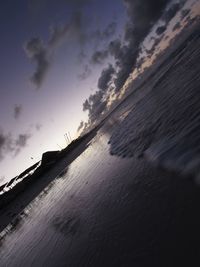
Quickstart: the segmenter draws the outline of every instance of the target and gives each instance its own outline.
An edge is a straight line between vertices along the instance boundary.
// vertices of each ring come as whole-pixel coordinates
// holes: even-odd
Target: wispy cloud
[[[45,43],[42,39],[38,37],[34,37],[29,40],[25,42],[24,47],[26,54],[34,64],[35,63],[36,67],[35,71],[31,77],[31,81],[36,85],[36,88],[40,88],[47,74],[52,63],[51,60],[56,49],[64,42],[71,41],[69,40],[76,39],[80,44],[85,42],[85,38],[82,14],[81,10],[77,9],[79,10],[75,10],[70,19],[64,24],[53,26],[50,27],[49,34],[49,40]],[[77,4],[79,8],[84,4],[78,1]],[[89,1],[82,1],[86,4]],[[70,0],[65,2],[71,2]]]
[[[38,131],[40,131],[42,127],[42,124],[38,123],[35,125],[35,129]]]
[[[12,138],[10,134],[5,134],[1,129],[0,131],[0,161],[4,158],[6,154],[12,152],[13,150],[12,144],[13,142]]]
[[[17,119],[21,116],[22,110],[22,105],[16,105],[14,108],[14,118]]]
[[[83,72],[82,73],[78,75],[79,80],[84,80],[88,78],[92,72],[92,71],[88,64],[87,63],[84,67]]]
[[[24,148],[28,145],[28,141],[31,137],[31,135],[29,134],[20,134],[16,137],[18,138],[14,141],[14,147],[15,155],[19,154],[23,148]]]
[[[103,64],[105,59],[108,57],[108,51],[106,50],[98,50],[100,51],[95,51],[91,58],[91,63],[94,64]]]
[[[25,43],[24,47],[27,55],[31,60],[33,62],[36,64],[36,69],[34,73],[31,78],[31,80],[37,87],[38,88],[40,87],[48,70],[50,66],[49,53],[48,49],[45,46],[43,42],[40,38],[33,38],[31,39]]]
[[[177,22],[174,26],[172,30],[173,32],[181,28],[181,23],[179,22]]]
[[[4,132],[1,128],[0,133],[0,161],[1,161],[9,154],[11,154],[15,156],[20,153],[22,149],[26,147],[28,143],[28,141],[31,137],[31,134],[25,134],[27,133],[20,134],[15,138],[9,133],[4,133]]]

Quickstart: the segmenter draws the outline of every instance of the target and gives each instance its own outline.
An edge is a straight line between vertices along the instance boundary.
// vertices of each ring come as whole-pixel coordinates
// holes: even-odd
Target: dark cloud
[[[108,39],[114,35],[116,31],[117,26],[116,22],[110,22],[112,23],[108,24],[107,28],[102,32],[102,38],[104,39]]]
[[[78,133],[79,131],[80,133],[81,129],[82,131],[85,125],[84,121],[81,121],[79,126],[77,130]]]
[[[16,146],[17,147],[21,148],[26,146],[27,144],[28,139],[32,136],[28,134],[19,134],[15,142]]]
[[[115,89],[117,93],[124,84],[132,70],[136,67],[137,58],[141,51],[141,45],[144,39],[148,34],[157,21],[162,18],[165,24],[157,28],[157,34],[160,35],[165,31],[169,22],[176,14],[178,10],[182,7],[185,0],[173,4],[166,9],[167,4],[169,4],[171,0],[155,0],[151,1],[145,0],[134,0],[136,1],[128,0],[124,0],[127,10],[129,21],[126,26],[125,33],[125,44],[121,44],[120,40],[116,40],[110,43],[109,50],[114,57],[118,69],[115,81]],[[159,40],[158,39],[151,52],[154,50]]]
[[[76,38],[79,42],[83,43],[85,40],[85,35],[83,32],[83,24],[84,24],[83,20],[83,16],[81,11],[76,11],[71,18],[71,20],[65,24],[61,25],[55,27],[55,26],[50,28],[50,38],[48,42],[48,46],[52,47],[56,47],[67,38],[67,39]]]
[[[192,24],[198,19],[200,18],[198,17],[193,17],[193,19],[190,15],[186,17],[185,20],[187,23],[187,25],[191,25]]]
[[[96,41],[98,43],[103,42],[101,41],[106,41],[108,40],[115,34],[117,25],[116,22],[111,22],[103,31],[99,30],[99,29],[94,32],[91,33],[88,37],[88,39]],[[103,50],[98,50],[94,52],[91,58],[91,63],[94,64],[103,64],[105,59],[107,59],[109,55],[109,51],[106,49],[101,49]]]
[[[159,35],[163,34],[166,30],[166,25],[161,25],[163,26],[159,26],[156,30],[156,34]]]
[[[131,45],[131,43],[127,44],[129,45],[123,45],[118,52],[116,48],[116,50],[114,56],[116,63],[117,70],[116,77],[114,81],[115,87],[115,91],[118,93],[124,84],[136,63],[136,61],[140,51],[140,47],[138,46]]]
[[[14,109],[14,118],[17,119],[20,117],[22,110],[22,105],[16,105]]]
[[[157,48],[159,44],[162,39],[162,36],[161,36],[157,37],[158,38],[154,37],[152,38],[153,42],[153,44],[151,48],[151,49],[148,50],[148,49],[145,50],[148,56],[149,57],[150,57],[155,53],[156,49]]]
[[[87,55],[83,49],[81,49],[80,53],[78,55],[78,62],[81,63],[82,63],[86,60],[87,56]]]
[[[107,68],[103,69],[100,77],[98,81],[98,86],[99,90],[94,93],[95,94],[90,95],[88,99],[87,98],[83,104],[83,111],[88,111],[88,115],[90,124],[91,124],[97,121],[106,110],[107,104],[106,93],[109,89],[110,83],[112,80],[112,78],[115,73],[115,71],[112,65],[110,63]]]
[[[111,41],[109,45],[109,48],[108,49],[110,53],[116,60],[116,61],[120,61],[120,60],[123,56],[123,49],[122,51],[121,41],[118,39],[114,39],[116,40]]]
[[[90,40],[90,42],[93,41],[97,42],[98,44],[103,41],[107,40],[113,36],[115,34],[117,25],[116,22],[111,22],[111,23],[107,25],[107,27],[103,30],[102,31],[100,30],[99,29],[91,33],[87,34],[85,34],[84,39]],[[108,53],[107,49],[102,49],[104,50],[99,50],[95,51],[91,58],[90,63],[95,64],[102,64],[107,57],[108,57]],[[83,50],[79,55],[80,60],[87,58]]]
[[[185,0],[181,0],[181,1],[175,3],[168,7],[169,8],[165,11],[163,16],[162,19],[165,23],[165,25],[163,25],[157,28],[156,30],[156,34],[159,35],[163,34],[166,30],[169,22],[174,18],[177,13],[183,6],[185,2]],[[183,15],[187,15],[188,10],[186,8],[185,12],[184,9],[181,13],[181,19],[185,16]],[[174,31],[180,28],[180,22],[177,22],[173,29],[173,31]]]
[[[158,35],[161,35],[162,34],[166,31],[167,27],[166,25],[161,25],[163,26],[159,26],[156,30],[156,34]]]
[[[151,0],[153,1],[145,0],[134,0],[136,1],[128,0],[124,0],[125,6],[126,4],[127,11],[130,21],[132,24],[133,31],[135,36],[136,37],[141,41],[148,33],[151,28],[154,24],[161,16],[165,8],[169,1],[170,0]]]
[[[101,118],[103,113],[107,111],[106,107],[107,105],[107,100],[100,100],[102,101],[98,101],[95,103],[94,101],[93,108],[94,106],[93,111],[90,116],[90,120],[92,123],[97,121],[99,121],[97,120]]]
[[[39,131],[41,130],[42,126],[42,124],[38,123],[35,125],[36,130]]]
[[[168,8],[165,13],[163,17],[163,22],[164,20],[167,25],[172,19],[173,19],[176,14],[182,7],[185,2],[184,0],[181,1],[176,3],[175,3]]]
[[[77,129],[77,133],[79,133],[81,135],[86,134],[88,132],[90,124],[89,126],[89,123],[88,123],[81,121],[78,128]]]
[[[169,38],[169,36],[167,34],[164,38],[164,40],[168,40]]]
[[[185,9],[181,11],[181,19],[184,19],[188,14],[189,16],[190,10],[190,9]]]
[[[103,50],[101,51],[97,51],[92,55],[91,62],[93,64],[102,64],[104,61],[108,56],[108,52],[107,50]]]
[[[164,9],[170,1],[157,1],[159,0],[152,1],[142,0],[144,1],[139,1],[124,0],[127,8],[127,12],[129,16],[129,23],[127,23],[125,31],[125,39],[128,43],[124,45],[120,45],[120,41],[115,41],[110,44],[110,51],[113,55],[116,61],[116,66],[119,67],[117,75],[115,82],[116,92],[118,92],[124,84],[130,73],[136,65],[137,59],[141,51],[141,44],[144,39],[150,31],[152,27],[161,17],[165,24],[157,28],[156,33],[157,35],[161,35],[165,31],[170,20],[174,17],[178,10],[182,7],[182,3],[176,3],[171,6],[166,10]],[[156,47],[160,41],[160,38],[157,38],[151,50],[149,50],[149,54],[151,54],[155,51]]]
[[[27,55],[36,65],[36,69],[32,77],[31,76],[31,81],[39,88],[42,83],[47,72],[49,68],[50,64],[49,60],[48,51],[47,49],[40,38],[33,38],[26,43],[25,44],[25,50]]]
[[[111,64],[109,64],[109,66],[107,68],[103,69],[103,70],[100,77],[98,81],[98,88],[103,91],[105,92],[107,91],[111,81],[113,77],[113,74],[115,74],[115,70]]]
[[[84,80],[88,78],[90,75],[92,71],[91,70],[89,66],[90,65],[85,65],[82,73],[78,75],[78,77],[80,80]]]
[[[136,67],[139,71],[141,67],[144,62],[145,62],[146,58],[147,57],[141,57],[141,58],[137,60]]]
[[[110,39],[115,33],[116,32],[117,24],[116,22],[111,22],[111,24],[110,22],[104,30],[102,30],[98,29],[90,34],[89,37],[90,39],[94,39],[95,41],[100,42]]]
[[[115,64],[117,69],[116,74],[116,78],[114,79],[115,89],[117,93],[121,88],[128,77],[133,67],[136,62],[136,59],[139,52],[139,47],[135,47],[129,43],[126,45],[122,45],[120,40],[118,39],[117,39],[110,42],[108,50],[111,56],[113,56],[115,60]]]
[[[0,131],[0,161],[4,158],[6,154],[13,151],[12,145],[13,141],[12,138],[10,134],[4,134],[4,133],[1,129]]]
[[[180,22],[177,22],[174,26],[172,30],[173,32],[181,28],[181,26]]]
[[[47,73],[51,64],[50,58],[51,58],[54,51],[61,43],[67,40],[68,41],[72,39],[76,39],[80,45],[84,43],[86,39],[86,35],[84,33],[84,24],[82,15],[82,11],[75,11],[72,16],[71,19],[64,24],[57,26],[52,26],[50,29],[50,36],[48,41],[45,46],[43,41],[39,38],[32,38],[24,44],[25,51],[27,55],[36,65],[36,69],[34,73],[31,78],[31,81],[39,88],[44,80]]]
[[[50,27],[50,36],[49,45],[53,47],[54,47],[58,44],[63,41],[63,40],[67,34],[69,30],[69,29],[68,25],[60,25],[62,26],[57,27],[59,26],[54,26]]]
[[[14,143],[14,156],[18,155],[21,151],[21,150],[27,146],[28,142],[28,141],[31,137],[31,135],[29,134],[19,134],[17,138]]]
[[[36,65],[36,69],[34,73],[31,78],[31,81],[39,88],[42,84],[51,64],[51,60],[54,50],[58,48],[58,46],[64,42],[72,40],[76,40],[80,46],[84,46],[85,42],[93,40],[100,41],[106,40],[112,37],[116,30],[117,22],[112,22],[108,24],[106,28],[102,31],[98,30],[92,33],[86,33],[88,20],[84,14],[83,10],[85,6],[91,4],[94,0],[59,0],[55,2],[65,3],[72,7],[72,13],[71,17],[65,24],[59,25],[55,25],[50,27],[50,36],[48,41],[44,44],[40,38],[32,38],[26,42],[25,46],[25,50],[28,56]],[[48,5],[48,1],[42,0],[36,0],[36,4],[33,0],[31,0],[31,6],[37,6],[37,10],[41,6],[43,8]],[[81,60],[83,53],[79,55]],[[93,60],[95,61],[95,54]],[[83,80],[85,75],[83,73]],[[100,55],[99,58],[100,61]]]
[[[96,93],[92,95],[83,103],[83,111],[88,111],[89,123],[92,124],[98,120],[101,116],[104,111],[105,113],[107,102],[105,98],[104,100],[104,94],[103,92],[99,90],[100,91],[96,91]]]
[[[2,129],[1,131],[0,129],[0,161],[4,159],[4,157],[8,154],[13,154],[16,156],[23,148],[27,146],[27,143],[31,136],[30,134],[19,134],[15,140],[10,133],[5,134]]]
[[[87,98],[83,104],[83,111],[91,110],[90,109],[90,104],[88,99]]]
[[[117,25],[116,22],[110,22],[112,23],[108,24],[106,28],[102,31],[98,30],[97,32],[96,30],[96,38],[101,41],[104,40],[108,39],[114,35],[115,34]],[[94,35],[95,37],[95,34]]]
[[[115,88],[117,93],[124,84],[135,65],[139,54],[141,50],[140,46],[142,42],[147,35],[150,31],[152,27],[158,20],[162,15],[169,0],[155,0],[151,1],[145,0],[134,0],[136,1],[128,0],[124,0],[127,10],[129,21],[126,26],[125,33],[125,45],[121,45],[119,41],[116,41],[110,45],[110,50],[114,57],[116,61],[116,65],[118,69],[115,81]]]

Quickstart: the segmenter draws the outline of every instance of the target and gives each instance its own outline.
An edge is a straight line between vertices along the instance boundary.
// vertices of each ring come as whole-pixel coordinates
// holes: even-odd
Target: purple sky
[[[200,1],[171,0],[155,0],[151,1],[145,0],[101,0],[21,0],[17,1],[3,0],[1,4],[0,15],[0,26],[1,38],[0,51],[1,61],[0,90],[1,94],[0,117],[0,184],[18,174],[26,168],[40,159],[43,152],[50,150],[56,150],[67,145],[63,135],[69,131],[72,138],[78,138],[77,130],[81,121],[95,123],[97,118],[105,111],[110,94],[119,95],[125,81],[137,66],[137,55],[146,55],[141,45],[147,35],[151,34],[144,43],[149,52],[157,39],[163,40],[164,36],[178,30],[182,24],[182,20],[187,19],[190,14],[188,10],[191,3]],[[171,30],[176,25],[177,29]]]

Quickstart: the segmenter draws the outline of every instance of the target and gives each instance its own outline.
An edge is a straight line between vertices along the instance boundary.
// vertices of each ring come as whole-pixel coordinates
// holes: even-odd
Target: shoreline
[[[84,150],[88,147],[89,143],[94,137],[99,129],[99,127],[97,127],[89,133],[73,148],[68,152],[66,148],[62,153],[59,159],[50,166],[44,166],[44,168],[38,170],[35,174],[31,175],[28,179],[26,178],[20,183],[19,183],[9,191],[0,196],[0,212],[1,210],[0,219],[0,232],[4,230],[4,229],[17,215],[21,213],[26,206],[32,201],[54,180],[78,157],[82,154]]]

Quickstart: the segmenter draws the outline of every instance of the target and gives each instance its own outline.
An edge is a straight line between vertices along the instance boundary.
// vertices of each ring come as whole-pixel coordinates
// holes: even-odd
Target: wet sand
[[[142,159],[138,160],[132,159],[122,159],[110,155],[107,143],[109,139],[108,133],[100,133],[90,146],[69,167],[67,173],[55,180],[50,189],[42,193],[27,208],[2,241],[0,254],[1,260],[0,266],[107,266],[198,266],[193,263],[199,263],[200,217],[198,211],[200,207],[200,189],[191,182],[155,169],[147,162]]]
[[[7,193],[1,195],[0,204],[0,232],[3,231],[6,226],[13,221],[18,221],[18,214],[23,214],[24,209],[41,193],[43,194],[51,188],[53,183],[55,179],[59,179],[61,174],[66,172],[68,167],[73,160],[77,158],[88,146],[93,137],[95,136],[98,128],[93,131],[78,145],[74,148],[72,152],[68,153],[55,164],[42,173],[37,177],[37,176],[28,183],[24,184],[24,180],[16,186],[20,188],[15,189],[15,187]]]

